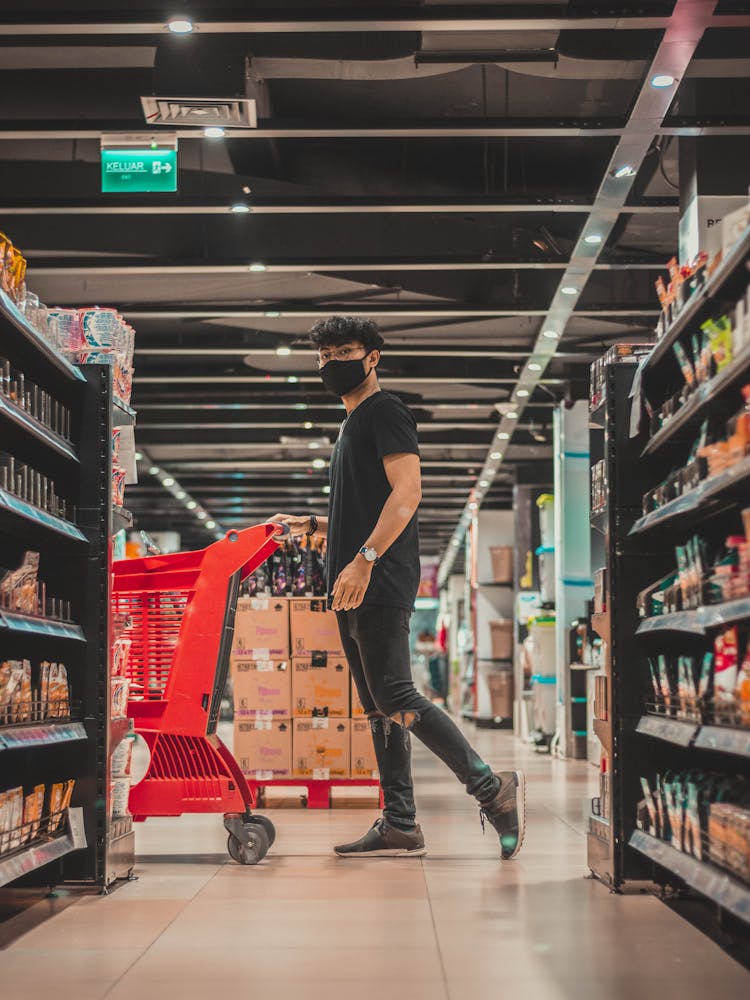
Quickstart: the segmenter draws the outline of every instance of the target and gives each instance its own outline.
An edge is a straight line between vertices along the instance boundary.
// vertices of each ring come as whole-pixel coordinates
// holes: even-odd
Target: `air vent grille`
[[[257,113],[255,100],[240,98],[193,98],[141,97],[146,122],[150,125],[191,126],[204,128],[214,126],[224,127],[251,128],[257,127]]]

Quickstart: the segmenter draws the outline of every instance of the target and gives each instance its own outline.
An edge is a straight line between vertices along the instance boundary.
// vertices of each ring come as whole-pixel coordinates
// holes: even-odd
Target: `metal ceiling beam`
[[[432,304],[428,307],[419,301],[412,304],[374,302],[364,310],[360,302],[353,306],[333,299],[322,305],[302,305],[289,307],[269,301],[262,308],[222,306],[183,307],[143,305],[123,309],[129,320],[217,319],[230,318],[265,319],[294,318],[314,319],[340,311],[346,311],[347,315],[366,318],[445,319],[465,318],[469,319],[506,318],[533,316],[546,317],[548,309],[515,308],[511,305],[487,307],[482,305],[457,304],[449,301],[439,306]],[[634,305],[630,308],[604,306],[575,310],[574,317],[632,317],[647,316],[656,319],[659,309],[658,303],[654,305]],[[37,273],[32,264],[29,270],[32,277]]]
[[[212,204],[198,204],[185,200],[175,204],[158,199],[146,204],[89,202],[57,204],[46,201],[0,206],[0,216],[110,216],[143,215],[174,216],[197,215],[236,217],[231,206],[237,203],[247,204],[252,215],[274,215],[425,214],[553,214],[587,214],[592,207],[589,200],[583,201],[572,198],[539,198],[534,201],[447,198],[443,200],[384,198],[380,200],[354,197],[322,200],[317,202],[299,198],[279,199],[263,198],[252,194],[234,197]],[[653,203],[628,206],[622,210],[630,214],[676,214],[679,210],[678,199],[656,199]]]
[[[575,305],[595,268],[599,255],[614,227],[612,212],[626,203],[638,171],[649,152],[655,134],[668,111],[674,97],[674,87],[662,89],[650,86],[650,81],[655,74],[668,74],[678,81],[682,78],[706,29],[711,22],[716,0],[676,0],[669,23],[642,83],[625,130],[611,158],[594,201],[594,207],[580,235],[542,326],[531,359],[539,363],[542,370],[537,373],[524,368],[511,399],[515,420],[503,415],[497,430],[511,441],[519,417],[556,349],[557,344],[574,312]],[[499,441],[495,438],[440,565],[439,578],[442,584],[446,580],[473,515],[485,495],[479,481],[491,483],[503,461],[504,447],[499,460],[491,458],[497,451]],[[632,176],[616,177],[618,168],[626,164],[632,166]],[[601,238],[597,245],[586,244],[585,237],[595,234]],[[567,286],[577,289],[575,295],[563,295],[562,289]],[[544,330],[556,332],[557,337],[544,337]]]
[[[285,10],[269,4],[269,8],[253,10],[250,16],[238,17],[236,9],[222,8],[212,5],[212,17],[208,19],[196,14],[193,31],[197,34],[280,34],[402,32],[493,32],[514,33],[525,32],[663,30],[673,24],[668,4],[659,4],[652,14],[634,13],[625,5],[612,5],[604,16],[582,16],[569,13],[560,2],[526,7],[526,16],[519,16],[519,7],[510,7],[504,11],[496,5],[448,5],[405,10],[374,5],[343,5],[339,8],[322,8],[308,13],[292,8]],[[107,36],[169,35],[167,20],[154,17],[152,10],[130,7],[130,18],[122,21],[113,16],[105,19],[77,20],[75,11],[65,17],[50,17],[48,12],[40,22],[6,21],[0,24],[0,36],[37,36],[52,35],[61,40],[71,36],[102,35]],[[710,16],[707,24],[712,27],[750,27],[750,16],[731,14]],[[190,35],[183,39],[189,47]]]
[[[237,384],[259,384],[266,385],[283,384],[313,384],[320,387],[320,376],[316,374],[308,376],[267,375],[187,375],[161,373],[157,375],[139,375],[138,380],[141,385],[150,384],[203,384],[214,385]],[[454,384],[460,381],[472,384],[515,385],[517,381],[512,378],[469,376],[462,378],[455,375],[438,375],[427,377],[403,377],[384,375],[380,378],[381,385],[396,385],[409,386],[441,383]],[[539,380],[540,384],[551,385],[560,385],[564,383],[563,379],[556,378]],[[290,376],[294,381],[289,383]]]
[[[387,355],[388,359],[407,357],[439,359],[459,357],[463,359],[506,360],[526,360],[528,356],[528,348],[515,350],[473,349],[444,349],[439,342],[431,348],[427,345],[419,348],[404,348],[397,346],[387,346]],[[162,356],[173,357],[177,349],[181,357],[213,357],[228,356],[279,357],[279,349],[260,347],[246,344],[235,347],[188,347],[181,343],[162,347],[136,347],[136,356]],[[556,359],[571,362],[585,362],[599,355],[595,352],[561,352],[556,355]],[[287,349],[293,352],[287,357],[316,359],[317,353],[313,348],[291,344]],[[177,331],[176,335],[180,338],[184,337],[184,331]]]

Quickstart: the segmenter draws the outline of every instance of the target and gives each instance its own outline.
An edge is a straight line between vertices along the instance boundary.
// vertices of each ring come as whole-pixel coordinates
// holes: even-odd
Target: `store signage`
[[[176,192],[177,188],[177,150],[166,148],[149,149],[127,148],[119,149],[101,148],[102,181],[102,193]]]

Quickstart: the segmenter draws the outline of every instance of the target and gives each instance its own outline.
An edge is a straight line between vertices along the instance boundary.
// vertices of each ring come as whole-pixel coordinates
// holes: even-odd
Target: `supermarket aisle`
[[[489,836],[483,839],[474,807],[439,763],[420,750],[414,759],[421,817],[430,853],[424,860],[351,861],[334,859],[330,844],[359,835],[372,815],[365,810],[277,810],[278,840],[267,861],[257,869],[240,868],[227,860],[221,824],[215,817],[147,822],[139,831],[139,882],[121,887],[110,898],[81,898],[0,953],[4,1000],[35,1000],[51,996],[81,1000],[159,1000],[166,995],[203,1000],[213,992],[239,997],[381,1000],[467,1000],[516,992],[527,1000],[646,996],[661,1000],[740,996],[750,984],[750,975],[653,897],[611,897],[603,887],[584,879],[583,812],[596,775],[588,765],[550,761],[520,747],[509,735],[485,732],[477,738],[483,753],[496,767],[515,759],[529,775],[529,827],[526,847],[518,861],[501,867]]]

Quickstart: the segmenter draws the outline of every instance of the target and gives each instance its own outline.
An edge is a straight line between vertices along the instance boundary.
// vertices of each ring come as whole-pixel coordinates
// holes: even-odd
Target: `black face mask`
[[[334,360],[328,361],[320,371],[321,378],[326,389],[338,397],[346,396],[359,386],[367,377],[369,373],[365,367],[364,358],[346,361]]]

